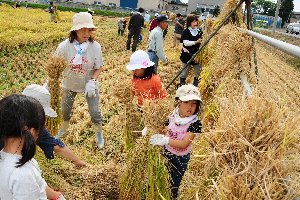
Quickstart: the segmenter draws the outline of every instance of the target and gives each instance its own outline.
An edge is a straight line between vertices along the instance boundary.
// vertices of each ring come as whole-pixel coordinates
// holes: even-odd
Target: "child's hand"
[[[170,138],[161,134],[154,134],[156,135],[152,135],[150,139],[150,144],[154,145],[153,146],[157,145],[162,146],[168,145],[169,144],[169,140]]]

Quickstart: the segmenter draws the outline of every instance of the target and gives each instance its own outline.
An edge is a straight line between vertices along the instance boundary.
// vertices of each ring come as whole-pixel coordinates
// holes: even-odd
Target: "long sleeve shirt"
[[[128,26],[128,30],[130,30],[132,28],[138,29],[142,29],[144,26],[144,17],[139,13],[135,14],[130,18],[130,20]]]
[[[155,52],[159,59],[162,60],[163,63],[167,63],[167,59],[165,55],[163,43],[164,42],[163,37],[163,31],[159,26],[157,27],[151,31],[149,38],[148,50]]]

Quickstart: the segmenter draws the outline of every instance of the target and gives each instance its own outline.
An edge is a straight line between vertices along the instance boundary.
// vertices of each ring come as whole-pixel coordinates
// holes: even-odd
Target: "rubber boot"
[[[66,133],[69,126],[69,121],[64,121],[61,126],[59,130],[59,131],[55,137],[57,139],[59,139],[62,135]]]
[[[97,141],[98,145],[98,148],[101,149],[104,147],[104,140],[102,130],[102,125],[100,124],[93,124],[93,129],[96,134]]]
[[[198,87],[198,82],[199,82],[198,78],[194,77],[193,85],[196,87]]]
[[[183,85],[185,85],[186,79],[187,78],[180,78],[180,80],[179,87]]]

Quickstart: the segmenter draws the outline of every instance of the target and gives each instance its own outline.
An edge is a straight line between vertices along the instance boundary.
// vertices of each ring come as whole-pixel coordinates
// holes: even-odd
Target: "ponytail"
[[[17,168],[23,166],[23,165],[34,157],[36,150],[36,143],[34,138],[30,131],[27,129],[23,131],[22,132],[22,141],[24,142],[23,145],[21,152],[22,157],[17,163]]]

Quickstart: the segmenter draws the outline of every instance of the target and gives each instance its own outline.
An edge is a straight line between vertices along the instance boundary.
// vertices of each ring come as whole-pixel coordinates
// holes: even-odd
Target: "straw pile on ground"
[[[59,117],[53,118],[47,118],[46,122],[46,126],[50,131],[52,135],[55,135],[58,131],[61,121],[61,109],[60,111],[61,103],[61,83],[62,73],[67,66],[67,63],[64,58],[54,58],[50,57],[45,67],[46,70],[48,75],[48,86],[50,91],[51,97],[51,107],[57,112],[58,116]]]

